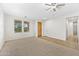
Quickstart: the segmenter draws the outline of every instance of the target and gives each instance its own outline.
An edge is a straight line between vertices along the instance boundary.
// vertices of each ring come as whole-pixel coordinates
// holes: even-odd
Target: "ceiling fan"
[[[49,3],[51,4],[46,3],[45,5],[49,7],[45,10],[50,11],[48,10],[56,12],[57,10],[58,9],[59,9],[64,6],[66,5],[63,3]]]

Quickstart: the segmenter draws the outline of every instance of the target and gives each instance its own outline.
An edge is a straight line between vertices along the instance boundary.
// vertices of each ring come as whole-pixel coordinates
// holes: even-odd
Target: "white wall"
[[[22,18],[24,17],[13,16],[5,14],[6,25],[4,26],[6,27],[5,32],[5,39],[7,40],[20,39],[26,37],[30,37],[35,36],[35,26],[34,28],[35,24],[35,21],[27,19]],[[28,21],[30,23],[29,26],[30,31],[28,32],[15,33],[14,30],[14,21],[15,19],[23,21]]]
[[[57,19],[53,19],[45,21],[44,22],[43,26],[44,28],[43,27],[44,36],[48,36],[49,37],[58,39],[62,40],[66,40],[66,28],[65,19],[63,18],[59,18]]]
[[[4,43],[4,19],[3,16],[4,18],[3,12],[0,7],[0,49],[1,49]]]
[[[71,17],[78,16],[78,21],[77,28],[78,38],[79,40],[79,12],[76,12],[76,14],[74,10],[74,13],[63,16],[63,17],[57,19],[53,19],[45,21],[43,25],[44,29],[43,28],[44,34],[44,35],[50,37],[59,39],[66,40],[66,21],[67,23],[66,19],[67,21],[66,17]],[[72,30],[73,30],[73,29],[72,28]]]

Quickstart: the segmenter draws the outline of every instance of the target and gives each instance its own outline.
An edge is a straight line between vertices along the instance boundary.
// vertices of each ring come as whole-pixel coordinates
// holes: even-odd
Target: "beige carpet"
[[[29,38],[20,39],[16,40],[7,41],[4,46],[2,50],[0,51],[0,55],[5,56],[64,56],[62,55],[67,56],[72,56],[79,55],[79,51],[74,49],[63,46],[53,43],[47,42],[47,41],[40,38],[33,37],[29,37]]]

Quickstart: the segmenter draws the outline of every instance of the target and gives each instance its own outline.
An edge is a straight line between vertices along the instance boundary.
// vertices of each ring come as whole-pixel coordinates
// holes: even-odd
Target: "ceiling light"
[[[56,12],[56,11],[66,5],[63,3],[49,3],[51,4],[46,3],[45,5],[49,7],[45,10],[50,11]]]

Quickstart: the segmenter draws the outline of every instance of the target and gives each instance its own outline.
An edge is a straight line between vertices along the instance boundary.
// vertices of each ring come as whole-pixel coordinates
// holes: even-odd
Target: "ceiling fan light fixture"
[[[55,7],[54,9],[53,7],[53,11],[56,11]]]
[[[49,4],[45,4],[45,5],[50,7],[46,10],[48,11],[51,10],[55,12],[58,10],[56,9],[59,9],[63,7],[64,5],[65,7],[65,3],[53,3]]]

